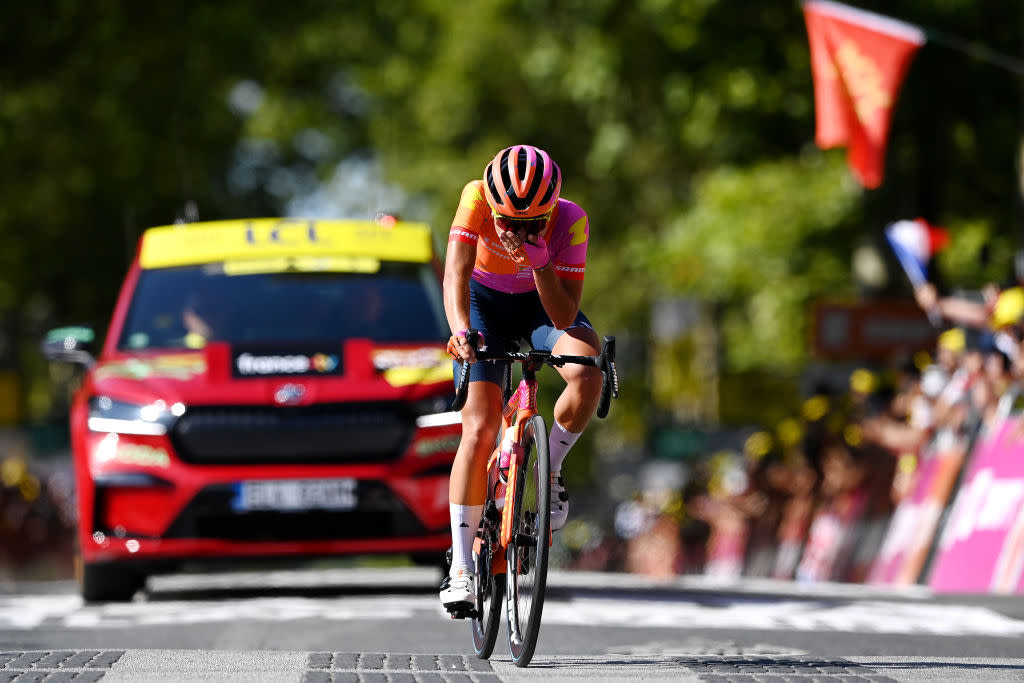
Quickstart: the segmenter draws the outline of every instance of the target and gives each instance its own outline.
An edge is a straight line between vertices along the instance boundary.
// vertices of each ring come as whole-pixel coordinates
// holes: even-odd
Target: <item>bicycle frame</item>
[[[523,442],[523,432],[530,420],[538,414],[537,393],[539,385],[536,378],[536,371],[543,366],[546,355],[542,352],[535,352],[536,358],[529,358],[524,365],[523,377],[518,386],[508,399],[502,412],[502,428],[500,433],[504,434],[509,429],[513,429],[512,449],[508,471],[506,477],[504,503],[501,512],[501,520],[499,536],[501,557],[494,557],[491,566],[492,574],[506,573],[504,552],[511,541],[514,510],[512,505],[515,498],[519,469],[522,465],[525,453]],[[501,451],[501,444],[505,439],[500,439],[499,444],[492,453],[487,464],[487,473],[498,470]],[[477,538],[477,544],[481,543],[483,539]]]
[[[537,367],[533,367],[534,362],[531,358],[524,367],[523,377],[507,403],[502,415],[503,427],[502,432],[508,429],[513,429],[512,449],[505,491],[505,502],[503,506],[500,539],[503,548],[507,548],[511,540],[513,511],[512,503],[515,499],[515,490],[519,469],[522,465],[525,452],[523,444],[523,431],[531,418],[537,414],[537,397],[538,383],[536,379],[536,372],[543,364],[543,359],[539,359]],[[500,445],[495,454],[500,457]]]

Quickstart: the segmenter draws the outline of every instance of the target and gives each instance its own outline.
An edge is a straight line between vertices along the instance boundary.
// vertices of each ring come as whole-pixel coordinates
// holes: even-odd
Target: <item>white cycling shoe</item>
[[[476,601],[475,576],[473,570],[466,568],[453,568],[450,573],[442,582],[439,597],[444,606],[454,618],[463,618],[475,607]]]
[[[569,509],[569,496],[565,489],[565,484],[560,472],[552,472],[550,480],[550,525],[553,532],[563,527],[567,520]]]

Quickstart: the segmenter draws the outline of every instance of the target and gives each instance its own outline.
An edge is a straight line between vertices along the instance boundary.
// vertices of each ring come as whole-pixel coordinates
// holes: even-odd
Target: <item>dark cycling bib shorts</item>
[[[555,344],[565,331],[555,327],[544,309],[537,290],[521,293],[507,293],[492,289],[471,279],[470,284],[470,325],[484,335],[484,342],[489,350],[501,352],[517,352],[520,348],[520,340],[528,340],[534,350],[552,351]],[[505,387],[505,375],[509,368],[507,363],[481,361],[471,365],[469,381],[489,381],[501,387]],[[583,327],[593,329],[591,322],[583,312],[579,311],[573,323],[567,329]],[[459,376],[461,363],[454,361],[453,366],[456,382]]]

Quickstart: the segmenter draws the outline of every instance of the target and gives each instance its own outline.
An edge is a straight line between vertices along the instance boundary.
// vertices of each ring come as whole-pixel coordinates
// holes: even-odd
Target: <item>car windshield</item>
[[[429,264],[383,263],[375,273],[323,272],[285,272],[226,274],[222,263],[141,271],[127,317],[119,337],[118,349],[126,350],[199,348],[208,341],[225,341],[231,343],[282,343],[366,338],[384,342],[417,342],[442,340],[447,334],[438,279]]]

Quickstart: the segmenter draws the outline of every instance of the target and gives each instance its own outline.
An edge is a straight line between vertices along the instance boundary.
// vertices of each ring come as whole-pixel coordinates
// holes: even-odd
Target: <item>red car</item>
[[[185,560],[401,554],[438,565],[449,545],[448,477],[461,432],[459,415],[449,411],[453,393],[451,362],[442,345],[448,334],[441,301],[440,268],[427,225],[400,222],[258,219],[154,227],[144,233],[121,290],[102,348],[94,355],[91,328],[67,327],[50,332],[42,347],[48,359],[81,363],[88,368],[71,407],[70,422],[79,522],[82,595],[88,601],[129,600],[151,573],[177,570]]]

